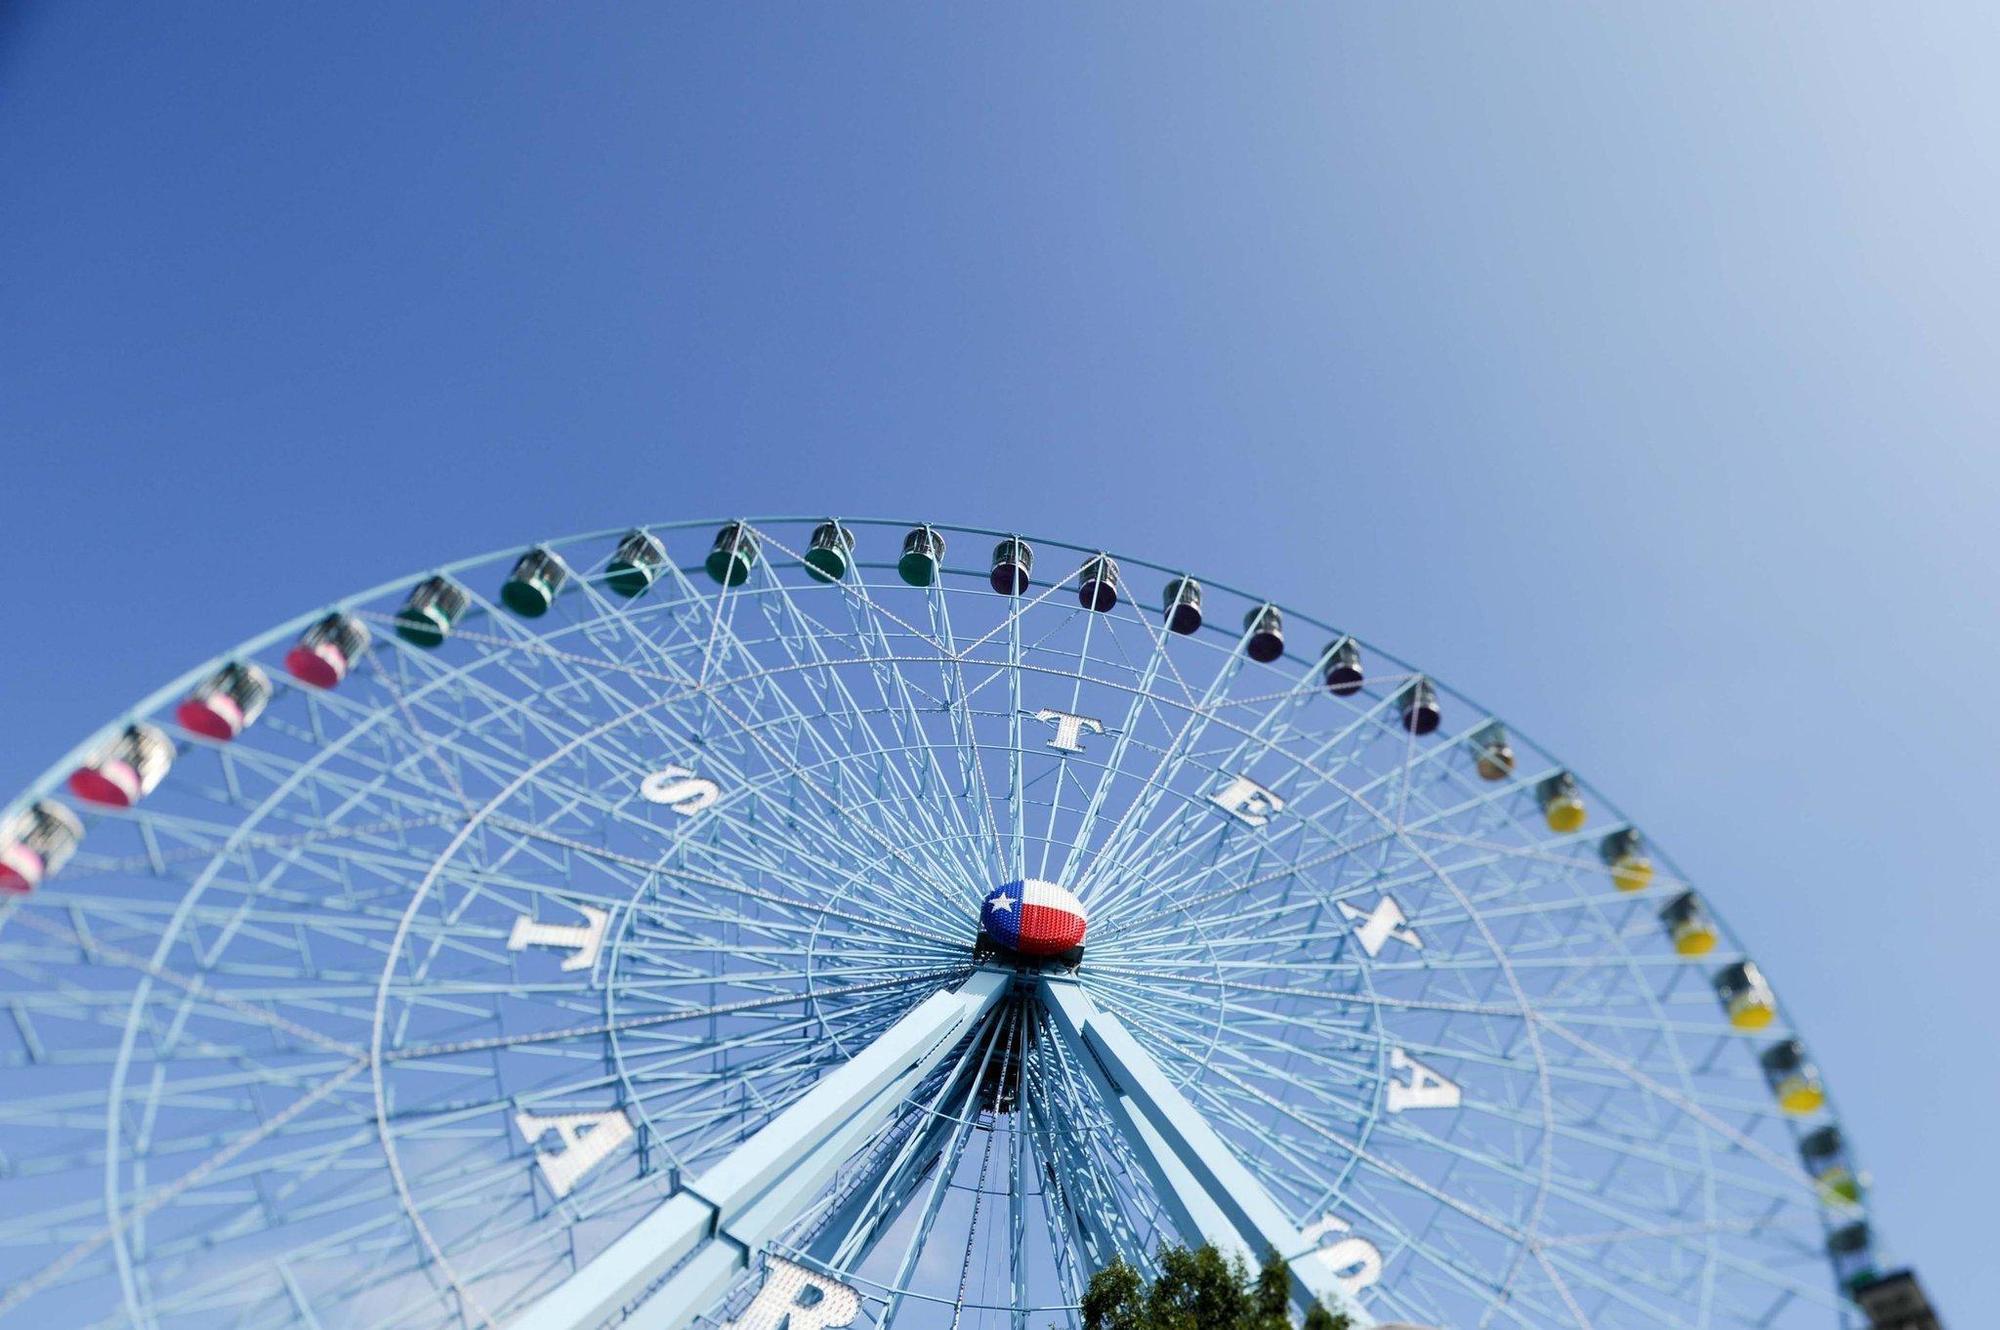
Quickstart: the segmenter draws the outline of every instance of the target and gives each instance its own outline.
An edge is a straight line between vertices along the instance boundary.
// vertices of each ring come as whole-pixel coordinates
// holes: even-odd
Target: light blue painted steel
[[[1208,1241],[1226,1253],[1241,1255],[1247,1263],[1260,1255],[1195,1180],[1193,1174],[1170,1152],[1134,1102],[1114,1084],[1084,1038],[1083,1030],[1095,1008],[1073,983],[1063,983],[1064,992],[1074,994],[1074,1001],[1044,1001],[1055,1028],[1069,1040],[1077,1066],[1101,1101],[1112,1121],[1132,1145],[1133,1152],[1154,1192],[1168,1212],[1178,1233],[1185,1242]]]
[[[334,694],[287,683],[278,653],[324,606],[189,673],[51,768],[22,798],[52,794],[85,752],[133,719],[175,727],[173,702],[222,659],[259,658],[278,688],[268,717],[232,745],[181,736],[176,774],[142,809],[83,811],[91,832],[75,865],[31,897],[0,899],[0,999],[19,1031],[0,1041],[0,1121],[13,1141],[0,1217],[0,1323],[80,1324],[59,1298],[110,1288],[130,1324],[200,1330],[221,1315],[259,1324],[345,1325],[394,1288],[411,1326],[486,1330],[591,1252],[607,1217],[681,1206],[699,1248],[715,1210],[672,1180],[711,1171],[740,1138],[739,1115],[777,1112],[923,997],[972,969],[962,906],[1038,862],[1091,900],[1090,990],[1290,1214],[1337,1216],[1380,1247],[1388,1273],[1366,1296],[1386,1319],[1483,1303],[1497,1327],[1785,1329],[1859,1315],[1811,1269],[1823,1215],[1743,1041],[1723,1027],[1697,967],[1664,951],[1644,901],[1610,892],[1589,842],[1624,818],[1596,793],[1586,837],[1545,837],[1530,796],[1556,759],[1522,739],[1514,778],[1483,783],[1464,757],[1485,711],[1454,694],[1453,733],[1406,742],[1389,701],[1408,668],[1370,647],[1370,690],[1332,703],[1305,656],[1252,668],[1210,581],[1213,633],[1167,638],[1142,585],[1113,614],[1079,616],[1064,580],[1091,548],[1041,540],[1046,586],[997,602],[975,558],[918,595],[893,575],[893,524],[860,522],[863,549],[842,585],[802,584],[776,518],[757,525],[767,556],[745,588],[716,590],[694,561],[669,564],[644,600],[609,600],[592,577],[615,531],[557,541],[579,591],[530,629],[485,600],[519,548],[438,568],[473,591],[473,605],[444,652],[415,651],[385,630],[409,577],[340,602],[378,629],[375,649]],[[1236,1231],[1133,1096],[1100,1088],[1099,1050],[1052,1033],[1029,1052],[1028,1145],[1050,1168],[1048,1186],[1010,1160],[1006,1228],[922,1204],[966,1191],[963,1145],[1014,1130],[992,1094],[952,1079],[940,1095],[962,1132],[921,1132],[926,1166],[837,1212],[855,1239],[827,1266],[862,1283],[869,1244],[906,1208],[939,1220],[929,1244],[983,1241],[1052,1318],[1075,1301],[1079,1274],[1119,1254],[1143,1268],[1161,1234]],[[511,1122],[515,1110],[598,1112],[615,1104],[632,1114],[636,1142],[554,1206]],[[584,902],[615,919],[593,970],[558,978],[555,955],[505,945],[515,916],[567,923]],[[1277,759],[1292,811],[1251,837],[1201,801],[1205,783]],[[631,779],[694,754],[730,793],[696,824],[631,803]],[[1459,1113],[1385,1115],[1378,1097],[1392,1043],[1466,1084]],[[743,1279],[736,1250],[848,1140],[842,1127],[767,1185],[701,1257]],[[1420,917],[1425,953],[1358,957],[1338,913],[1393,891]],[[1023,717],[1045,702],[1101,712],[1106,739],[1053,756]],[[1029,1250],[1017,1208],[1038,1190],[1057,1252]],[[925,1262],[902,1324],[941,1304]],[[97,1065],[89,1121],[70,1097]],[[283,1304],[245,1271],[252,1246]],[[904,1077],[901,1119],[929,1111]],[[704,538],[713,522],[657,528]]]
[[[621,1330],[679,1330],[721,1298],[732,1282],[754,1263],[756,1253],[818,1193],[842,1163],[856,1152],[889,1114],[912,1092],[923,1071],[914,1069],[897,1078],[742,1211],[734,1221],[717,1231],[672,1277],[633,1306],[619,1324]]]
[[[1039,990],[1060,1031],[1076,1045],[1080,1059],[1094,1059],[1111,1085],[1153,1131],[1131,1130],[1129,1140],[1142,1157],[1164,1149],[1172,1162],[1162,1159],[1158,1166],[1169,1182],[1193,1183],[1205,1209],[1192,1196],[1184,1200],[1191,1222],[1198,1224],[1211,1214],[1226,1222],[1233,1232],[1199,1234],[1210,1241],[1233,1237],[1226,1247],[1260,1256],[1273,1249],[1287,1258],[1297,1302],[1308,1306],[1315,1300],[1348,1314],[1357,1330],[1376,1324],[1366,1309],[1348,1295],[1276,1202],[1124,1028],[1116,1016],[1099,1008],[1075,980],[1045,975]]]
[[[923,1077],[1012,984],[1011,973],[983,968],[955,990],[934,994],[897,1022],[874,1043],[820,1081],[799,1100],[510,1323],[508,1330],[593,1330],[703,1242],[727,1249],[727,1260],[706,1251],[696,1256],[703,1274],[677,1278],[634,1311],[633,1325],[678,1325],[702,1311],[707,1303],[687,1301],[707,1289],[709,1301],[721,1291],[705,1274],[713,1268],[732,1273],[747,1266],[751,1245],[781,1223],[789,1209],[805,1202],[846,1155],[902,1100],[884,1090],[902,1090]],[[775,1192],[780,1204],[760,1209],[760,1201]],[[848,1146],[842,1150],[825,1149],[836,1137]]]

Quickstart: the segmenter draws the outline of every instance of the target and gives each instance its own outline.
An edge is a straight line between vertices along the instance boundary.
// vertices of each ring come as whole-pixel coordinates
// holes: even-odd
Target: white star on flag
[[[1012,902],[1009,896],[1002,894],[993,899],[989,904],[990,909],[1004,912],[1011,909]]]

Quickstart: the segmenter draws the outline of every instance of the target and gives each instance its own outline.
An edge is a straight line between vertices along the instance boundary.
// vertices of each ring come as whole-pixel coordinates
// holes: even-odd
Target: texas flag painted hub
[[[1074,894],[1058,884],[1032,878],[1003,884],[987,894],[982,909],[982,928],[987,938],[1003,948],[1029,957],[1069,957],[1080,950],[1086,931],[1085,909]]]

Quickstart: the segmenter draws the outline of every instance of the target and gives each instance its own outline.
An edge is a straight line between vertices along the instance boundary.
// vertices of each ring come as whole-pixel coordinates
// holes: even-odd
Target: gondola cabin
[[[230,742],[256,721],[270,701],[273,691],[269,678],[258,665],[248,662],[231,662],[216,671],[195,688],[176,710],[176,720],[188,731],[219,742]]]
[[[1582,798],[1579,783],[1569,771],[1560,771],[1542,780],[1537,791],[1538,802],[1546,823],[1550,830],[1559,834],[1573,833],[1583,827],[1587,819],[1587,810]]]
[[[1608,868],[1613,885],[1621,892],[1638,892],[1647,888],[1654,878],[1655,868],[1652,859],[1647,855],[1644,839],[1636,829],[1628,827],[1610,833],[1599,843],[1600,858]]]
[[[159,786],[171,767],[174,757],[174,746],[165,733],[150,724],[133,724],[93,753],[69,776],[69,788],[82,800],[105,807],[128,808],[137,804]]]
[[[660,542],[649,533],[635,529],[622,537],[609,562],[604,577],[605,585],[617,595],[629,599],[646,591],[656,579],[666,562],[666,553]]]
[[[1704,955],[1713,950],[1719,941],[1719,929],[1694,891],[1685,891],[1673,898],[1660,912],[1661,925],[1676,953],[1684,958]]]
[[[1364,685],[1364,674],[1358,644],[1349,636],[1331,645],[1327,650],[1322,668],[1322,679],[1325,687],[1335,696],[1348,697],[1358,693]]]
[[[1403,727],[1411,734],[1420,736],[1429,735],[1437,730],[1441,722],[1442,714],[1435,688],[1426,679],[1418,678],[1405,686],[1400,695],[1399,704]]]
[[[1172,579],[1166,584],[1163,601],[1165,627],[1176,635],[1192,635],[1201,628],[1203,621],[1203,594],[1201,584],[1193,578],[1181,576]]]
[[[335,688],[346,678],[354,663],[370,644],[370,632],[362,621],[340,613],[332,613],[308,627],[285,657],[286,671],[302,683],[322,690]]]
[[[1799,1148],[1802,1164],[1818,1185],[1823,1199],[1830,1204],[1857,1204],[1863,1195],[1864,1182],[1854,1165],[1839,1125],[1830,1123],[1809,1133],[1801,1139]]]
[[[1117,605],[1120,592],[1120,574],[1117,564],[1109,555],[1100,553],[1088,560],[1080,571],[1078,596],[1080,605],[1094,612],[1108,612]]]
[[[1027,542],[1016,537],[1009,537],[997,543],[993,550],[988,582],[996,593],[1007,596],[1019,596],[1027,591],[1031,583],[1031,572],[1033,564],[1033,549]]]
[[[853,531],[832,520],[817,524],[809,538],[808,547],[802,559],[809,575],[820,583],[835,583],[844,578],[850,566],[856,539]]]
[[[1282,613],[1275,605],[1265,604],[1247,611],[1244,622],[1246,655],[1263,664],[1278,661],[1284,653],[1284,634]]]
[[[718,530],[705,561],[705,569],[712,580],[725,587],[738,587],[747,580],[759,554],[758,544],[754,535],[744,523],[730,521]]]
[[[17,812],[0,829],[0,893],[26,894],[63,868],[83,839],[83,825],[71,811],[55,801],[41,800]]]
[[[1716,975],[1711,982],[1732,1027],[1743,1030],[1757,1030],[1769,1026],[1775,1018],[1777,1009],[1775,994],[1754,963],[1743,961],[1730,966]]]
[[[463,587],[442,576],[433,576],[420,583],[413,589],[395,617],[396,633],[402,639],[420,648],[433,649],[441,646],[469,606],[470,597]]]
[[[1483,781],[1496,782],[1510,778],[1515,769],[1516,758],[1506,730],[1499,722],[1495,721],[1482,726],[1470,739],[1476,773]]]
[[[1855,1221],[1834,1230],[1828,1237],[1827,1249],[1840,1285],[1851,1293],[1874,1282],[1880,1273],[1869,1226],[1864,1221]]]
[[[930,587],[936,583],[941,573],[946,544],[944,536],[928,525],[920,525],[906,533],[897,566],[899,575],[906,584],[918,588]]]
[[[547,613],[560,590],[570,577],[569,570],[559,556],[545,547],[535,547],[521,556],[502,585],[501,600],[512,612],[523,618],[537,618]]]
[[[1944,1330],[1938,1314],[1912,1269],[1904,1268],[1850,1282],[1849,1288],[1854,1300],[1868,1316],[1870,1330]]]
[[[1827,1095],[1818,1068],[1810,1061],[1802,1044],[1796,1040],[1787,1040],[1765,1049],[1760,1058],[1766,1080],[1779,1104],[1788,1113],[1802,1116],[1816,1111],[1825,1105]]]

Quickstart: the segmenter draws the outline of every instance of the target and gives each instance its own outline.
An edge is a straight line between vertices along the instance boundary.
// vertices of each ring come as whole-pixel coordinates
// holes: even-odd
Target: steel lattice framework
[[[1117,1253],[1145,1269],[1162,1240],[1287,1245],[1300,1293],[1345,1303],[1359,1319],[1458,1327],[1823,1327],[1860,1323],[1829,1265],[1828,1237],[1863,1220],[1860,1193],[1798,1148],[1833,1112],[1812,1064],[1770,1065],[1795,1032],[1776,999],[1714,986],[1746,953],[1708,910],[1687,955],[1660,914],[1689,884],[1610,804],[1480,707],[1332,626],[1209,583],[1197,632],[1163,617],[1159,588],[1182,570],[1119,558],[1114,605],[1100,551],[1033,538],[1033,571],[1013,595],[987,559],[1005,533],[852,521],[853,550],[788,520],[657,526],[658,567],[612,563],[619,531],[538,545],[549,609],[526,618],[499,597],[519,550],[433,570],[468,596],[429,648],[396,633],[409,579],[331,607],[372,631],[333,688],[288,680],[284,654],[325,608],[192,671],[82,746],[11,808],[17,829],[39,800],[77,809],[85,835],[70,861],[0,912],[0,1326],[589,1328],[727,1323],[777,1278],[856,1294],[853,1325],[1023,1330],[1070,1323],[1089,1273]],[[1038,966],[976,946],[986,893],[1024,877],[1064,884],[1090,912],[1082,963]],[[63,787],[136,724],[170,741],[172,769],[128,809],[86,806]],[[254,662],[278,684],[268,707],[227,742],[182,727],[176,705],[221,668]],[[1329,688],[1329,670],[1358,652],[1356,687]],[[1572,795],[1588,829],[1552,831]]]

